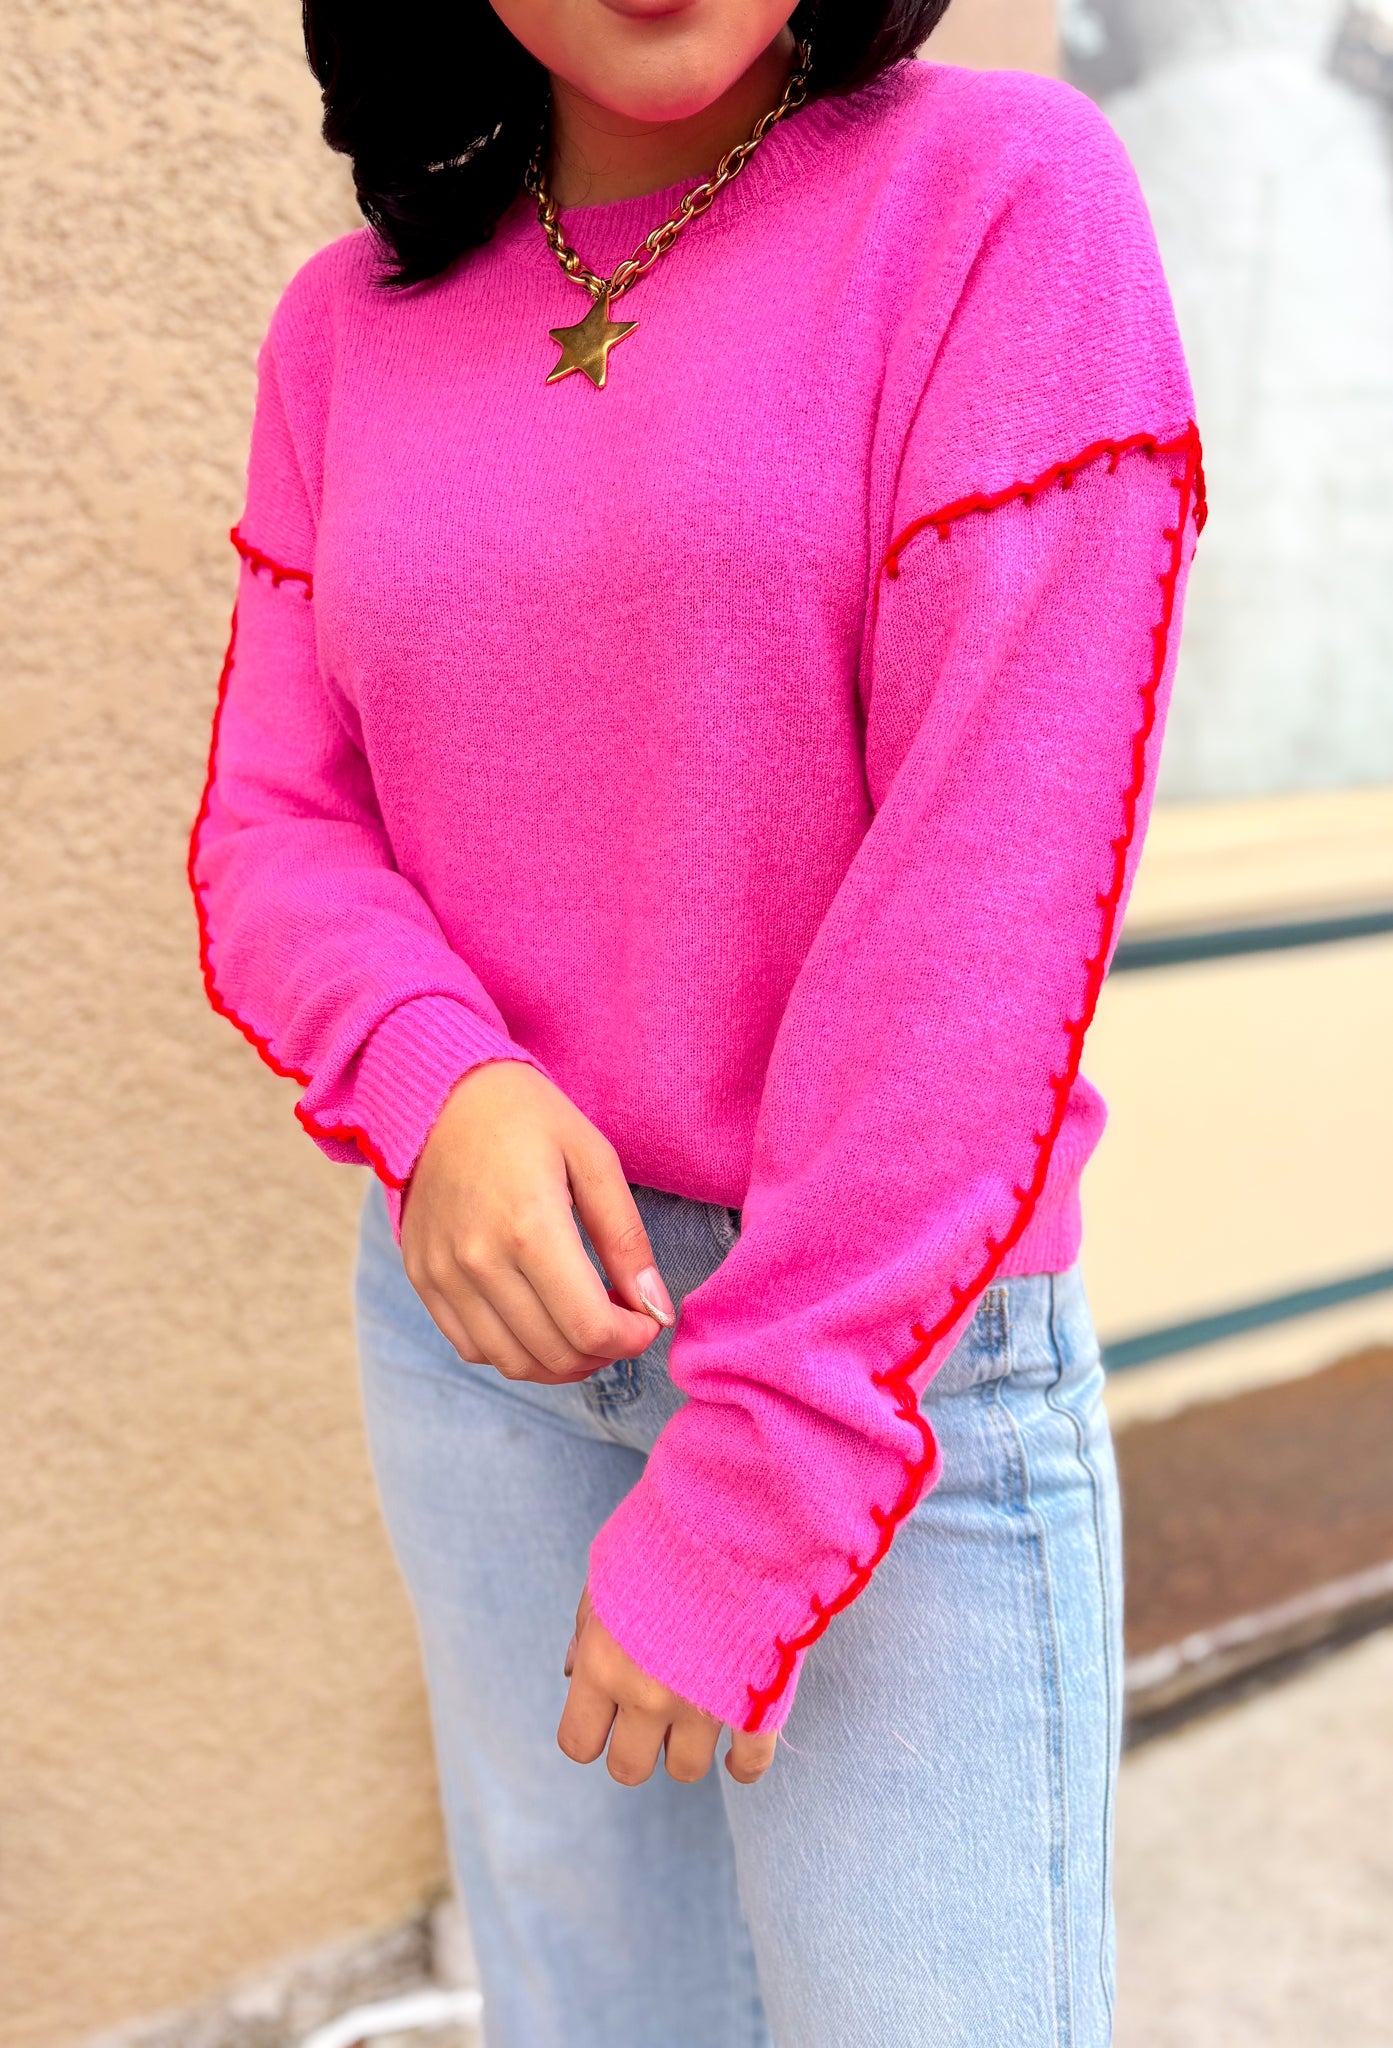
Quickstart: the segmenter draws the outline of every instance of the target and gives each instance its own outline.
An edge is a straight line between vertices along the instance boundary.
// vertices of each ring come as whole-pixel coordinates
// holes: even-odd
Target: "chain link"
[[[541,139],[525,174],[526,189],[537,201],[538,217],[548,244],[564,272],[598,299],[605,295],[611,303],[630,288],[673,245],[686,225],[709,208],[720,190],[738,175],[770,130],[806,100],[811,51],[805,40],[798,43],[794,63],[779,103],[762,115],[749,136],[726,153],[710,176],[686,193],[672,214],[649,234],[633,255],[621,262],[608,280],[591,271],[564,239],[558,223],[558,209],[550,191],[544,161],[547,137]]]

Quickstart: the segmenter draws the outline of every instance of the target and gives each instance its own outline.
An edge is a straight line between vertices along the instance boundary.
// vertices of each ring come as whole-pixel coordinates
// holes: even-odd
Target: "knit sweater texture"
[[[299,1120],[333,1159],[372,1163],[397,1203],[451,1087],[480,1061],[530,1059],[613,1141],[629,1180],[744,1211],[737,1247],[683,1308],[670,1369],[688,1398],[591,1551],[590,1587],[598,1615],[647,1671],[731,1724],[772,1730],[788,1712],[802,1655],[867,1580],[939,1463],[918,1397],[995,1276],[1067,1267],[1079,1250],[1078,1180],[1105,1114],[1078,1066],[1145,824],[1202,486],[1188,381],[1147,215],[1120,145],[1086,100],[1051,81],[910,62],[791,116],[615,311],[638,322],[598,390],[579,374],[549,387],[550,330],[585,312],[521,199],[490,241],[426,287],[389,291],[367,231],[326,248],[289,285],[262,351],[234,622],[191,862],[210,998],[302,1092]],[[680,188],[566,214],[562,227],[591,268],[606,274],[676,202]]]

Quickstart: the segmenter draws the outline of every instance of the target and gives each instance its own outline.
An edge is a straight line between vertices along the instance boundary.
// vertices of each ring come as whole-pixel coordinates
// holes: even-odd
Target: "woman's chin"
[[[703,59],[704,52],[654,49],[637,63],[630,54],[608,66],[590,62],[569,75],[569,82],[593,103],[629,123],[657,126],[691,120],[719,100],[741,74],[738,68],[732,76],[727,67]]]
[[[720,98],[723,87],[710,91],[690,91],[680,95],[636,95],[631,92],[609,94],[591,87],[582,86],[588,97],[607,112],[638,126],[661,127],[689,120],[703,112]]]

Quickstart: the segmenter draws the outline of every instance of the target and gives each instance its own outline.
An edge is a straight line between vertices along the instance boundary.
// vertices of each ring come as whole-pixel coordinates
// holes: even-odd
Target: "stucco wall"
[[[0,708],[3,1204],[0,1636],[0,2037],[12,2048],[73,2038],[129,2015],[196,1996],[249,1962],[404,1913],[441,1863],[409,1625],[377,1527],[357,1422],[345,1291],[358,1176],[332,1170],[297,1133],[286,1091],[203,1005],[182,867],[223,643],[255,346],[278,288],[301,258],[352,220],[341,166],[316,144],[316,104],[289,1],[9,0],[0,87],[6,312],[3,596],[7,637]]]
[[[0,102],[7,351],[0,377],[5,655],[0,673],[1,1327],[4,1333],[0,1589],[0,2036],[10,2048],[42,2048],[211,1991],[247,1966],[405,1913],[441,1874],[425,1719],[408,1620],[377,1523],[358,1425],[346,1292],[359,1176],[325,1164],[292,1123],[289,1094],[203,1005],[182,871],[233,583],[225,531],[237,512],[255,346],[280,287],[302,258],[353,220],[342,167],[322,149],[292,0],[8,0]],[[959,0],[944,54],[1049,62],[1048,0]]]

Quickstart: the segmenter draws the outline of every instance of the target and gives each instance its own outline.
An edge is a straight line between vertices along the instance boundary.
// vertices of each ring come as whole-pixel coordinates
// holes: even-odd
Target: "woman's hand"
[[[488,1363],[509,1379],[561,1384],[585,1378],[608,1362],[639,1355],[676,1318],[614,1148],[552,1083],[524,1062],[507,1060],[477,1066],[456,1085],[424,1147],[404,1203],[401,1242],[406,1274],[438,1326],[466,1362]],[[613,1287],[612,1298],[586,1255],[572,1213],[573,1201]]]
[[[665,1752],[667,1775],[681,1782],[697,1782],[712,1764],[722,1723],[649,1677],[619,1645],[591,1609],[588,1588],[581,1594],[575,1631],[564,1666],[571,1685],[558,1729],[558,1744],[575,1762],[592,1763],[607,1750],[609,1775],[622,1784],[637,1785],[650,1779],[660,1752]],[[725,1768],[738,1783],[749,1784],[763,1776],[773,1759],[778,1736],[733,1731]]]

